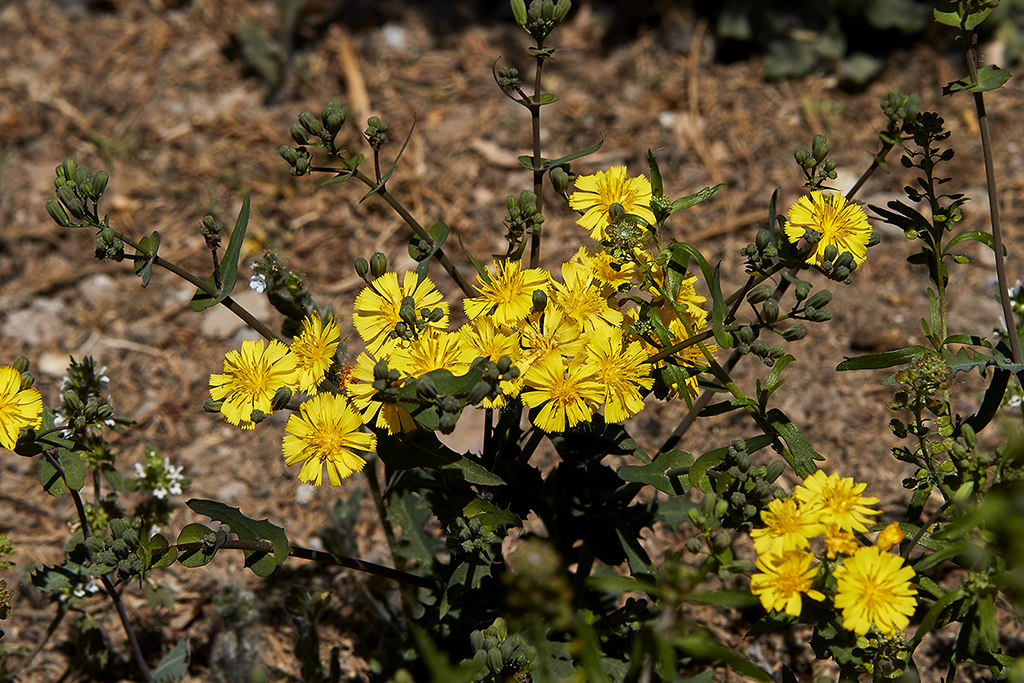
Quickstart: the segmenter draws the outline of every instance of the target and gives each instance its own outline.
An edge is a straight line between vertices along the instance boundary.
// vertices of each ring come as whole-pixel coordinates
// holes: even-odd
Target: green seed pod
[[[785,340],[790,342],[797,341],[805,337],[807,333],[807,327],[801,323],[797,323],[782,331],[781,335]]]
[[[371,257],[370,262],[370,270],[371,276],[375,279],[383,276],[387,269],[387,258],[382,252],[376,252]]]
[[[369,272],[369,263],[364,257],[360,257],[355,259],[354,266],[356,272],[359,277],[365,279]]]
[[[696,554],[700,553],[703,547],[703,545],[700,539],[696,537],[694,537],[687,540],[685,544],[686,549],[691,553]]]
[[[806,306],[816,308],[821,308],[827,305],[832,300],[832,293],[828,290],[820,290],[806,300]]]
[[[303,146],[309,144],[309,134],[300,124],[294,124],[289,131],[292,138],[298,145]]]
[[[299,124],[310,134],[319,137],[323,136],[324,130],[322,125],[309,111],[304,111],[299,115],[298,120]]]
[[[746,296],[747,301],[752,304],[755,305],[765,301],[772,297],[772,287],[767,284],[763,283],[749,290]]]
[[[46,202],[46,210],[54,221],[61,227],[70,227],[70,220],[66,212],[60,202],[56,200],[50,200]]]
[[[773,298],[769,298],[764,303],[762,307],[762,315],[767,322],[772,323],[778,319],[779,313],[779,303]]]
[[[514,18],[517,24],[522,27],[526,24],[528,18],[526,6],[524,0],[511,0],[510,3]]]
[[[497,647],[493,647],[487,650],[487,665],[493,674],[499,674],[504,667],[504,662],[500,651]]]

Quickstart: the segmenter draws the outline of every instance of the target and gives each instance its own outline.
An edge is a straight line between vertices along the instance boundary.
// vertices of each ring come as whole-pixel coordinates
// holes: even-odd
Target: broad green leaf
[[[775,679],[770,674],[739,653],[717,642],[709,635],[701,630],[687,635],[679,635],[674,640],[675,644],[685,652],[693,656],[709,660],[720,660],[738,673],[756,680],[769,683]]]
[[[263,577],[269,576],[275,568],[286,560],[290,552],[290,546],[283,528],[276,526],[266,519],[257,521],[242,515],[239,510],[216,501],[193,499],[186,503],[193,511],[228,525],[232,533],[242,540],[251,541],[266,541],[271,543],[274,550],[273,554],[256,551],[243,551],[246,560],[245,565],[257,575]]]
[[[182,636],[178,641],[176,645],[159,663],[157,667],[152,673],[152,680],[156,683],[167,681],[181,681],[188,673],[188,666],[191,654],[188,636]]]
[[[401,543],[396,549],[396,553],[418,564],[424,571],[429,570],[434,561],[436,552],[445,548],[444,542],[435,538],[427,533],[427,523],[432,513],[426,501],[416,493],[409,491],[395,491],[388,499],[388,520],[400,527],[399,539]]]
[[[80,457],[76,452],[63,448],[58,448],[58,460],[64,472],[64,478],[70,488],[77,491],[82,489],[85,484],[87,473],[87,467]]]
[[[40,467],[38,475],[38,480],[46,492],[53,497],[61,497],[66,490],[66,485],[63,478],[55,467],[45,458],[40,461]]]
[[[685,493],[691,488],[688,473],[683,473],[671,476],[666,475],[669,470],[691,466],[694,462],[693,455],[684,451],[676,449],[661,454],[654,462],[644,465],[629,465],[621,467],[617,470],[617,474],[625,481],[649,485],[669,495],[680,495]]]
[[[442,466],[441,470],[447,472],[457,472],[464,481],[472,484],[488,486],[500,486],[506,484],[502,478],[488,470],[478,463],[466,457],[461,457],[453,462]]]
[[[463,513],[467,519],[477,518],[486,529],[492,532],[499,528],[516,527],[521,528],[523,523],[520,517],[509,510],[502,509],[485,500],[477,499],[467,504],[463,509]]]
[[[824,460],[824,458],[813,449],[800,431],[784,413],[777,409],[770,409],[765,416],[768,423],[779,435],[785,443],[786,447],[781,454],[801,479],[805,479],[818,470],[813,460]]]
[[[248,192],[244,197],[241,209],[227,247],[220,262],[220,271],[222,287],[219,293],[215,296],[201,289],[197,289],[190,303],[191,309],[196,312],[201,312],[219,303],[229,296],[233,289],[237,279],[238,261],[247,228],[250,212],[250,198]],[[213,274],[204,281],[212,289],[217,288]]]
[[[222,529],[216,532],[202,524],[192,523],[182,529],[176,541],[178,545],[193,543],[203,543],[202,547],[195,550],[180,550],[178,559],[181,564],[187,567],[193,568],[206,565],[212,560],[218,550],[226,540],[227,535]]]
[[[171,548],[170,550],[157,556],[159,558],[153,563],[150,568],[161,568],[172,565],[177,558],[177,548]],[[150,539],[150,550],[157,549],[169,548],[169,543],[166,537],[161,534],[157,534]]]

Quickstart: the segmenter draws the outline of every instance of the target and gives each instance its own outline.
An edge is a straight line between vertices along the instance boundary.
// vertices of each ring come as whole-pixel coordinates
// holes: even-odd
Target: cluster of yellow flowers
[[[834,606],[842,612],[844,627],[863,636],[874,626],[882,634],[890,637],[907,626],[916,606],[913,568],[904,565],[902,558],[887,552],[904,538],[898,523],[891,524],[880,533],[874,546],[860,546],[853,533],[867,531],[868,515],[880,514],[869,506],[878,502],[877,498],[861,496],[866,484],[818,471],[796,487],[791,498],[773,500],[761,515],[766,527],[752,530],[751,535],[759,555],[755,565],[760,572],[751,578],[751,592],[758,596],[765,610],[779,610],[798,618],[802,609],[802,595],[821,602],[826,596],[811,586],[833,562],[838,561],[832,573],[836,581]],[[810,551],[810,539],[823,536],[824,558]],[[822,562],[811,566],[817,558]]]

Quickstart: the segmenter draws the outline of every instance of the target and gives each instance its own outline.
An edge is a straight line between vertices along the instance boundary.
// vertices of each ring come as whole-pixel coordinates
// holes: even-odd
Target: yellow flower
[[[347,385],[346,390],[354,406],[362,413],[364,423],[368,424],[373,420],[377,428],[386,429],[389,434],[397,432],[410,432],[417,429],[417,425],[409,412],[395,403],[385,402],[377,399],[378,392],[372,385],[374,381],[374,368],[377,361],[365,353],[361,353],[357,360],[350,377],[356,381],[350,381]]]
[[[837,593],[833,604],[842,611],[844,628],[865,636],[873,624],[883,635],[892,636],[899,630],[905,629],[916,607],[916,589],[910,582],[915,574],[913,568],[903,565],[902,558],[888,553],[875,546],[861,547],[852,557],[844,559],[844,564],[835,569],[834,574],[837,581]]]
[[[398,275],[390,271],[375,280],[357,296],[354,305],[353,322],[356,329],[366,344],[366,351],[384,360],[399,343],[398,338],[393,338],[390,334],[401,320],[399,313],[404,297],[410,297],[413,301],[413,309],[418,317],[422,309],[441,309],[444,315],[437,321],[429,322],[427,327],[441,332],[447,328],[449,320],[449,307],[428,277],[420,281],[414,271],[405,272],[402,287],[398,286]]]
[[[877,537],[875,545],[883,551],[888,551],[894,546],[900,543],[906,537],[900,526],[896,521],[888,525]]]
[[[322,323],[319,312],[314,311],[312,315],[305,317],[302,322],[304,330],[292,341],[291,350],[297,359],[298,379],[295,389],[313,395],[318,392],[318,388],[331,364],[334,356],[341,341],[339,329],[333,317]]]
[[[802,595],[806,594],[809,598],[819,601],[824,600],[824,594],[811,588],[812,582],[818,572],[818,566],[810,567],[814,557],[811,553],[800,550],[790,550],[783,553],[771,553],[759,556],[755,564],[761,572],[751,577],[751,592],[759,598],[766,611],[776,610],[783,611],[792,616],[798,617],[802,609]]]
[[[436,369],[446,369],[458,376],[465,374],[469,365],[462,360],[458,343],[458,334],[445,332],[425,332],[406,346],[395,349],[388,361],[389,366],[399,371],[403,377],[419,377]]]
[[[872,229],[863,208],[847,201],[841,194],[823,195],[819,190],[801,197],[790,209],[784,230],[790,242],[795,243],[803,237],[808,228],[821,235],[814,250],[807,259],[807,263],[820,266],[824,261],[825,248],[829,245],[834,245],[839,253],[850,252],[858,266],[865,260],[867,247],[872,234]]]
[[[461,361],[468,366],[480,356],[496,362],[503,356],[508,356],[517,368],[521,355],[521,351],[518,333],[496,325],[490,317],[482,316],[462,326],[458,331]],[[502,379],[500,386],[502,394],[493,399],[485,398],[479,406],[483,408],[501,408],[505,402],[505,396],[516,397],[519,392],[519,383]]]
[[[654,381],[650,375],[651,365],[645,362],[647,357],[640,343],[636,341],[625,344],[622,329],[596,331],[590,335],[591,342],[587,348],[587,362],[597,367],[597,380],[604,390],[605,420],[609,423],[620,422],[639,413],[644,407],[640,389],[650,389]]]
[[[376,438],[373,434],[358,431],[362,424],[359,413],[346,398],[329,393],[322,393],[307,400],[300,407],[300,414],[290,416],[285,428],[287,435],[283,438],[282,448],[286,463],[290,466],[299,462],[303,462],[298,480],[317,486],[323,482],[323,468],[326,464],[329,482],[334,486],[339,486],[342,479],[363,468],[365,461],[351,450],[373,451],[376,447]]]
[[[807,506],[820,509],[824,523],[837,525],[842,530],[863,532],[867,530],[866,523],[870,521],[865,515],[880,514],[880,511],[866,507],[879,502],[877,498],[860,496],[866,487],[866,483],[854,484],[853,478],[841,478],[835,473],[826,477],[823,471],[819,470],[804,481],[803,485],[795,487],[793,496]]]
[[[853,555],[861,546],[857,543],[854,535],[851,531],[840,529],[836,524],[826,524],[824,536],[826,554],[829,559],[834,559],[839,556]]]
[[[593,271],[598,279],[606,283],[617,290],[624,285],[630,285],[639,278],[639,270],[635,263],[621,263],[613,259],[610,255],[603,251],[592,253],[584,247],[580,248],[571,258],[570,263],[583,265]],[[650,258],[646,251],[637,251],[638,256]]]
[[[551,354],[530,365],[525,377],[525,384],[533,390],[521,392],[521,400],[531,408],[543,406],[534,419],[534,424],[545,432],[559,433],[582,422],[589,421],[594,411],[593,406],[603,398],[602,388],[595,379],[597,369],[578,360],[569,361],[568,366],[559,354]]]
[[[551,294],[551,302],[562,309],[566,316],[582,331],[591,331],[598,327],[620,327],[624,316],[614,304],[612,297],[616,291],[596,278],[593,269],[581,264],[570,261],[562,265],[562,272],[564,283],[553,283]]]
[[[490,281],[486,281],[478,275],[479,284],[474,287],[482,296],[464,299],[464,306],[467,317],[472,320],[484,315],[492,316],[496,325],[514,326],[529,316],[533,308],[533,293],[538,290],[546,290],[550,280],[548,273],[541,269],[521,270],[521,263],[517,261],[496,261],[488,271]]]
[[[232,350],[227,353],[224,362],[224,374],[211,374],[210,379],[210,396],[215,401],[224,401],[221,412],[225,420],[244,429],[253,429],[255,425],[251,418],[254,411],[259,411],[268,416],[272,411],[272,400],[278,389],[296,384],[297,368],[296,358],[283,343],[273,339],[266,348],[262,341],[245,340],[240,351]]]
[[[608,214],[611,204],[620,204],[626,213],[638,216],[653,225],[657,220],[649,207],[652,196],[651,184],[645,176],[626,178],[626,166],[611,167],[607,172],[600,172],[590,175],[578,177],[575,182],[576,191],[571,195],[569,202],[572,209],[585,212],[583,216],[577,220],[578,224],[591,231],[590,237],[597,240],[607,239],[606,228],[610,222]]]
[[[12,367],[3,365],[0,369],[0,446],[10,450],[14,450],[20,430],[24,428],[37,428],[41,426],[42,420],[43,403],[39,391],[32,387],[22,389],[20,372]]]
[[[750,535],[754,542],[756,551],[760,554],[775,552],[783,552],[797,548],[809,548],[809,539],[823,533],[824,527],[820,521],[820,512],[800,505],[794,498],[777,498],[769,503],[768,509],[761,511],[761,518],[767,527],[751,530]]]
[[[552,354],[567,357],[573,357],[583,352],[588,340],[562,309],[556,306],[547,306],[543,313],[532,314],[519,328],[522,350],[520,368],[528,368],[534,363]]]

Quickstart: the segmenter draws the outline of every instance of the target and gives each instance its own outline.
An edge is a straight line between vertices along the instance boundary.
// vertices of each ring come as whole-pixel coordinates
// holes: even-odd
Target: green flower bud
[[[416,379],[416,390],[418,395],[423,398],[430,400],[436,399],[438,395],[437,387],[432,378],[425,376]]]
[[[833,262],[839,254],[838,249],[834,244],[830,244],[825,247],[823,258],[825,262]]]
[[[511,358],[506,355],[502,355],[499,359],[497,363],[497,369],[499,373],[503,375],[508,372],[512,366]]]
[[[47,211],[53,220],[61,227],[70,227],[71,224],[68,216],[60,202],[56,200],[50,200],[46,202],[46,207]]]
[[[296,176],[301,176],[310,172],[310,163],[309,158],[304,155],[300,156],[292,170],[292,174]]]
[[[76,179],[77,161],[72,157],[67,157],[62,164],[64,178],[70,181],[74,181]]]
[[[725,516],[728,512],[728,508],[729,506],[727,501],[721,499],[715,500],[714,511],[714,516],[719,519]]]
[[[400,305],[399,311],[398,313],[401,320],[411,327],[415,325],[417,321],[416,311],[414,307],[415,301],[412,297],[404,297]]]
[[[961,435],[968,447],[972,449],[976,447],[977,443],[977,436],[975,431],[971,425],[964,423],[961,427]]]
[[[795,286],[795,296],[798,301],[802,301],[807,298],[810,292],[811,286],[809,282],[799,281]]]
[[[753,329],[748,325],[744,325],[738,330],[737,335],[740,342],[744,344],[750,344],[755,338]]]
[[[504,661],[498,648],[496,647],[492,647],[487,652],[487,665],[493,674],[499,674],[504,667]]]
[[[846,268],[852,271],[855,266],[855,259],[851,252],[846,251],[839,255],[835,260],[835,265],[837,268],[841,267]]]
[[[296,149],[286,145],[284,145],[279,148],[278,153],[290,166],[295,167],[301,155]]]
[[[92,195],[94,199],[98,199],[102,196],[109,181],[109,176],[106,172],[101,170],[94,175],[92,179]]]
[[[552,185],[556,192],[560,194],[566,194],[570,181],[570,176],[563,167],[554,167],[550,172],[550,177]]]
[[[32,373],[23,370],[20,374],[20,389],[23,390],[30,388],[34,385],[35,379]]]
[[[828,290],[820,290],[807,300],[805,305],[817,309],[826,306],[832,300],[832,293]]]
[[[480,651],[483,647],[484,639],[484,635],[482,631],[478,630],[473,630],[470,635],[471,647],[474,651]]]
[[[547,304],[547,296],[545,290],[538,289],[533,292],[532,298],[533,311],[543,311]]]
[[[810,158],[810,154],[807,150],[801,149],[795,149],[794,152],[794,158],[798,165],[802,167],[808,167],[809,162]],[[813,163],[809,164],[813,166]]]
[[[65,185],[57,189],[57,197],[72,216],[78,219],[85,219],[86,215],[86,209],[84,204],[69,186]]]
[[[376,252],[371,257],[370,262],[370,270],[371,276],[375,279],[383,276],[387,269],[387,258],[382,252]]]
[[[811,153],[817,163],[822,162],[829,153],[829,148],[825,136],[819,134],[814,136],[812,143],[812,149]]]
[[[728,549],[731,545],[731,537],[726,531],[721,531],[715,535],[712,542],[712,547],[715,552],[721,553]]]
[[[484,381],[478,381],[472,388],[468,394],[466,400],[468,404],[477,405],[483,401],[491,392],[493,388],[491,385]]]
[[[781,335],[785,340],[790,342],[799,340],[805,337],[807,333],[807,327],[801,323],[797,323],[782,331]]]
[[[300,124],[294,124],[289,131],[292,138],[298,145],[303,146],[309,144],[309,134]]]
[[[809,315],[809,319],[815,322],[819,323],[826,322],[832,318],[832,314],[828,308],[821,308],[813,312],[813,315]]]
[[[281,410],[286,408],[293,395],[291,389],[287,387],[281,387],[276,392],[272,400],[272,410]]]
[[[220,413],[224,401],[215,401],[212,399],[207,399],[204,403],[203,408],[205,412],[210,413]]]
[[[21,354],[16,357],[11,366],[19,373],[23,373],[28,371],[30,367],[30,362],[27,356]]]
[[[700,538],[694,537],[687,540],[685,544],[686,549],[691,553],[696,554],[700,553],[703,547],[703,545]]]
[[[68,390],[63,395],[63,404],[72,412],[79,413],[83,408],[83,404],[77,393],[73,390]]]
[[[773,298],[769,298],[764,303],[762,307],[762,315],[767,322],[772,323],[777,320],[780,312],[778,302]]]
[[[508,636],[508,631],[507,622],[501,617],[496,617],[493,623],[493,626],[495,630],[495,634],[501,642],[503,640]]]
[[[332,99],[325,107],[322,114],[322,118],[323,124],[329,135],[330,139],[336,137],[343,125],[346,119],[346,114],[338,99]]]
[[[848,279],[852,271],[846,267],[840,266],[835,268],[831,274],[831,278],[836,281],[842,282]]]
[[[619,203],[615,202],[609,206],[607,214],[609,221],[613,223],[622,217],[626,213],[623,205]]]
[[[770,244],[771,236],[770,231],[764,228],[760,228],[755,237],[755,244],[759,252],[762,251]]]
[[[310,134],[319,137],[323,136],[324,130],[322,125],[309,111],[304,111],[298,116],[298,121],[302,128]]]
[[[526,24],[528,18],[526,6],[524,0],[511,0],[510,4],[513,13],[514,19],[518,25],[522,27]]]
[[[555,5],[552,18],[555,22],[559,23],[563,22],[568,13],[571,8],[571,0],[559,0]]]
[[[871,234],[867,243],[867,247],[870,248],[878,245],[881,241],[881,236],[879,232],[873,230]]]
[[[355,259],[354,266],[356,272],[359,277],[365,279],[369,272],[369,263],[364,257],[360,257]]]
[[[89,169],[86,165],[81,165],[76,168],[73,176],[75,181],[78,186],[82,186],[90,177]]]
[[[691,523],[698,527],[702,526],[706,521],[706,519],[697,508],[690,508],[687,513]]]
[[[765,301],[772,297],[772,287],[766,283],[762,283],[749,291],[746,296],[747,301],[752,304],[755,305]]]

